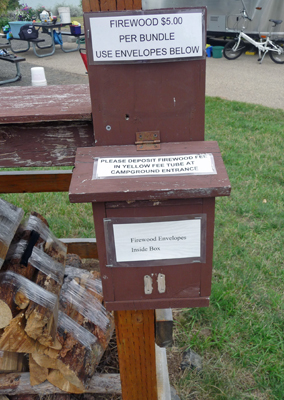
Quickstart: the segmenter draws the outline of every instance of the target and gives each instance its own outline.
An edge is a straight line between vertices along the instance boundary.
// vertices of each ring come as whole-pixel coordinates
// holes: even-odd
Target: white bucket
[[[58,7],[58,11],[61,23],[71,23],[70,8],[71,7]]]
[[[32,86],[47,86],[47,80],[46,82],[45,72],[43,67],[32,67],[31,70],[31,78]]]

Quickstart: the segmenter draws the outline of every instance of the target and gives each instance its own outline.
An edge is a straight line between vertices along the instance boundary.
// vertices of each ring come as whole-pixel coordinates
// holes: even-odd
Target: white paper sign
[[[134,61],[176,59],[203,56],[203,46],[202,33],[203,29],[201,12],[174,12],[172,13],[146,14],[140,14],[113,16],[102,16],[90,18],[90,27],[92,43],[93,61],[97,63]]]
[[[201,255],[201,218],[196,219],[172,221],[151,222],[143,223],[115,224],[113,225],[116,260],[118,262],[161,260],[190,258],[194,257],[199,258]]]
[[[205,175],[216,174],[216,171],[213,154],[209,153],[199,154],[178,155],[164,156],[142,157],[99,158],[95,161],[94,166],[93,179],[104,178],[115,178],[144,176],[167,175]]]

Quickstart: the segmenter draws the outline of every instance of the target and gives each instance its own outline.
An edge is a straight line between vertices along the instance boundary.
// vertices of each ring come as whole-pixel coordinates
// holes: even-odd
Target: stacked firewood
[[[106,311],[103,305],[102,287],[98,272],[81,269],[81,261],[78,256],[66,254],[66,247],[52,234],[45,219],[34,211],[23,223],[23,211],[0,199],[0,262],[0,306],[0,372],[26,371],[26,355],[28,355],[28,364],[31,385],[37,385],[47,380],[62,390],[72,393],[80,393],[84,392],[106,348],[114,330],[114,323],[112,315]]]

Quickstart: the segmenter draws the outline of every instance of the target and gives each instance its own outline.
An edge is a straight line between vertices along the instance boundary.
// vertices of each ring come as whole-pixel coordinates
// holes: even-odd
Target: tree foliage
[[[19,0],[0,0],[0,15],[4,13],[5,11],[10,10],[15,10],[16,8],[20,8],[20,5]]]
[[[8,0],[8,4],[7,9],[10,10],[15,10],[16,8],[20,8],[21,4],[20,5],[19,0]]]
[[[1,14],[6,11],[9,1],[10,0],[1,0],[0,3],[0,14]]]

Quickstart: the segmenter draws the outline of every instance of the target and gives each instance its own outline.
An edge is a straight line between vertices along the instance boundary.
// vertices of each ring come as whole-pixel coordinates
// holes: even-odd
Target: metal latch
[[[164,293],[166,292],[166,288],[165,275],[160,273],[159,272],[157,281],[158,285],[158,292],[160,293]]]
[[[149,275],[145,275],[144,278],[144,293],[147,294],[152,294],[153,288],[152,283],[152,279]]]
[[[137,150],[155,150],[160,149],[160,132],[158,131],[147,131],[143,132],[136,132],[136,139],[135,143],[137,146]]]

